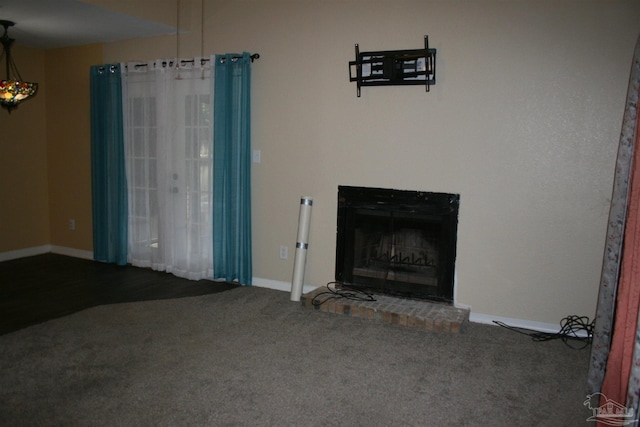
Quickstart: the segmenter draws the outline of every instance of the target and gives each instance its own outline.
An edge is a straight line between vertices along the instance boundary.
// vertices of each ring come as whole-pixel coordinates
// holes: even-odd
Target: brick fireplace
[[[455,194],[362,187],[340,186],[338,190],[336,264],[335,279],[340,284],[375,293],[403,297],[452,303],[455,267],[459,196]]]

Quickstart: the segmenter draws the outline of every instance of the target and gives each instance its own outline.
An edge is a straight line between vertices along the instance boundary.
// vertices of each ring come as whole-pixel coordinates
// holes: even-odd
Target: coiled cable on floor
[[[505,328],[531,337],[533,341],[540,342],[557,339],[561,339],[565,344],[574,349],[582,349],[587,347],[592,341],[593,332],[595,321],[589,321],[589,318],[585,316],[570,315],[562,319],[560,323],[561,328],[559,332],[555,333],[540,332],[524,328],[516,327],[508,325],[500,321],[493,321],[493,323]]]
[[[340,284],[340,288],[335,287],[338,282],[329,282],[327,285],[327,291],[321,292],[314,296],[312,300],[312,306],[317,307],[330,300],[335,299],[345,299],[359,301],[376,301],[372,294],[349,287],[343,284]]]

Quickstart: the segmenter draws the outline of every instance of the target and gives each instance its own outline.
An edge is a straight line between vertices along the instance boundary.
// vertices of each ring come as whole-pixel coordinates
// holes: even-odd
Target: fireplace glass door
[[[413,298],[453,302],[453,288],[459,195],[451,194],[340,186],[338,193],[338,218],[336,260],[336,282],[369,291]]]

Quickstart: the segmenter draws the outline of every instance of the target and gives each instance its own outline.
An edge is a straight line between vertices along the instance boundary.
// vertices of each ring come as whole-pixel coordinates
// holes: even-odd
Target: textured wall
[[[257,277],[289,282],[294,261],[278,259],[279,245],[294,247],[300,195],[314,197],[306,283],[320,286],[333,279],[337,188],[340,184],[461,193],[456,302],[470,306],[474,312],[554,323],[569,314],[594,315],[613,171],[633,47],[639,31],[640,1],[339,1],[205,1],[203,46],[199,29],[200,2],[185,2],[181,38],[163,37],[104,45],[105,62],[160,57],[187,56],[245,50],[262,54],[253,69],[253,143],[262,153],[262,163],[254,165],[254,272]],[[431,46],[437,48],[437,83],[428,94],[416,87],[363,88],[362,97],[357,99],[355,84],[348,82],[348,61],[353,59],[355,42],[364,50],[420,48],[424,33],[430,36]]]
[[[37,49],[31,49],[15,46],[12,50],[12,56],[19,68],[21,74],[25,80],[39,83],[39,90],[35,97],[22,103],[8,114],[6,109],[0,109],[0,252],[29,248],[48,244],[50,237],[48,210],[48,193],[46,143],[46,88],[44,68],[44,51]],[[5,63],[3,58],[0,74],[5,79]]]
[[[47,50],[46,55],[46,74],[48,83],[47,102],[47,138],[49,193],[49,216],[51,223],[51,244],[59,246],[92,251],[91,173],[90,154],[90,98],[89,67],[102,61],[101,45],[88,45],[76,47]],[[69,220],[75,221],[75,229],[71,230],[69,226]]]

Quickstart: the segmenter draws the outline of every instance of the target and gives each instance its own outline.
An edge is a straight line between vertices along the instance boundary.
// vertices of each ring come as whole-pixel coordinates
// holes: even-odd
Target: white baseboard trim
[[[542,332],[558,332],[560,326],[549,323],[539,322],[520,319],[497,316],[486,314],[471,312],[469,320],[475,323],[495,325],[494,321],[502,322],[507,325],[519,328],[529,329]]]
[[[57,254],[64,255],[84,259],[93,260],[93,252],[91,251],[82,250],[78,249],[59,246],[51,246],[51,252]]]
[[[53,253],[57,254],[86,259],[93,260],[93,251],[87,251],[66,247],[51,245],[43,245],[40,246],[16,250],[4,252],[0,253],[0,262],[49,253]]]
[[[512,327],[526,329],[539,332],[550,333],[558,333],[561,328],[560,323],[556,324],[521,319],[511,318],[471,312],[469,320],[470,322],[494,325],[495,326],[500,326],[493,322],[496,321],[501,322]],[[586,331],[578,331],[577,335],[581,337],[586,337],[587,335]]]
[[[268,279],[253,277],[252,285],[257,287],[261,287],[266,288],[287,292],[291,292],[291,283],[289,282],[279,281]],[[302,293],[305,294],[312,291],[317,288],[317,286],[307,285],[303,285]]]
[[[22,249],[4,252],[0,253],[0,261],[6,261],[21,258],[44,254],[51,252],[51,245],[44,245],[40,246]]]

